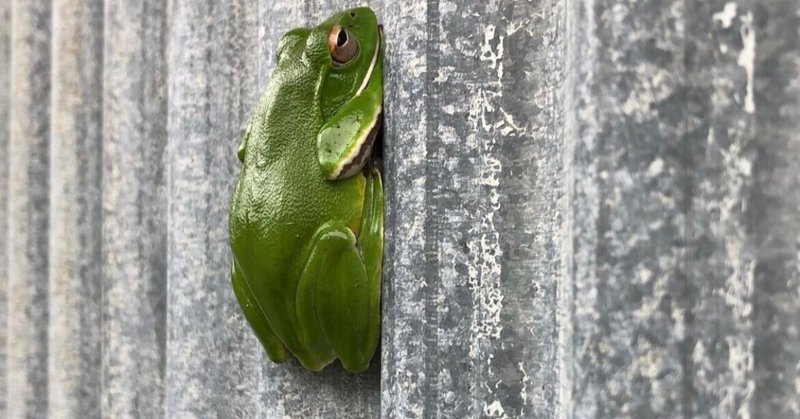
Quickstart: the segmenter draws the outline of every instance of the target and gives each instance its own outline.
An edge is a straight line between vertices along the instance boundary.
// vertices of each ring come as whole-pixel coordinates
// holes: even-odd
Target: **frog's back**
[[[356,232],[360,221],[365,181],[361,174],[345,179],[330,181],[323,176],[317,160],[316,137],[323,124],[319,113],[302,93],[304,84],[311,80],[281,78],[271,80],[254,119],[246,146],[246,158],[233,195],[230,223],[231,241],[235,256],[246,276],[265,278],[279,286],[291,286],[302,268],[305,256],[315,233],[321,226],[331,223],[348,226]],[[279,101],[275,97],[286,98]]]

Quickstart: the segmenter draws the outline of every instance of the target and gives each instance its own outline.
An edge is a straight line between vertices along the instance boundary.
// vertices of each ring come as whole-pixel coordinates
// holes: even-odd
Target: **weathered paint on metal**
[[[795,384],[800,345],[795,325],[800,321],[800,308],[784,299],[800,289],[796,241],[798,236],[798,163],[784,157],[797,152],[797,85],[799,52],[796,2],[694,2],[576,1],[570,5],[570,71],[567,141],[574,141],[573,192],[570,197],[572,249],[572,336],[564,341],[570,346],[572,370],[566,391],[573,393],[564,409],[577,417],[656,417],[678,415],[689,417],[796,417],[800,392]]]
[[[429,1],[393,4],[388,25],[390,59],[387,63],[387,179],[390,234],[384,313],[383,414],[392,417],[552,417],[555,411],[556,355],[556,293],[560,269],[559,219],[562,215],[561,134],[562,33],[563,8],[559,2],[475,2]]]

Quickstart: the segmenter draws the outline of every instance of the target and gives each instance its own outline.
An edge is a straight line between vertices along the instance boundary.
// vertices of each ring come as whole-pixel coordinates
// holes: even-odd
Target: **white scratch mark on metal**
[[[491,62],[490,68],[497,70],[497,76],[498,84],[501,83],[503,75],[503,65],[502,60],[504,52],[504,44],[505,36],[499,35],[496,50],[492,48],[491,41],[495,40],[496,29],[496,25],[487,25],[484,29],[484,39],[481,45],[481,51],[480,60]],[[499,90],[496,94],[503,95]]]
[[[734,2],[727,2],[722,11],[712,14],[712,21],[716,21],[720,22],[723,28],[729,28],[737,14],[737,4]]]
[[[635,74],[641,74],[640,87],[632,91],[620,108],[625,115],[633,116],[636,121],[642,121],[650,116],[652,105],[669,97],[674,92],[674,80],[666,69],[661,68],[657,68],[651,64],[643,64],[638,66]],[[653,74],[648,78],[643,75]]]
[[[503,408],[501,404],[497,399],[490,404],[484,403],[484,412],[487,416],[492,417],[500,417],[502,418],[507,417]]]
[[[755,276],[755,261],[746,249],[747,235],[741,216],[746,210],[743,203],[747,201],[740,198],[747,192],[745,187],[752,174],[752,160],[744,154],[740,142],[733,142],[728,149],[720,148],[728,184],[726,185],[728,192],[720,203],[720,222],[725,227],[727,266],[734,268],[725,281],[725,286],[721,291],[725,303],[730,307],[737,329],[747,332],[752,326],[753,305],[752,300]],[[753,378],[753,349],[754,341],[752,333],[737,333],[726,337],[728,348],[728,367],[731,375],[730,380],[723,389],[724,397],[720,403],[723,411],[732,412],[739,406],[738,417],[749,418],[750,405],[755,385]],[[710,131],[708,142],[714,143],[714,131]]]
[[[519,135],[527,133],[527,129],[518,125],[514,120],[512,115],[507,112],[502,108],[497,109],[503,114],[503,119],[498,121],[495,126],[496,129],[500,129],[501,134],[507,135],[513,132]]]
[[[519,393],[520,399],[524,401],[528,399],[528,385],[530,378],[524,368],[524,362],[518,362],[518,367],[522,375],[522,386]]]
[[[481,353],[481,346],[486,339],[499,340],[502,329],[500,316],[503,305],[503,296],[500,285],[502,250],[499,243],[499,233],[495,225],[494,217],[500,207],[498,187],[502,168],[501,161],[494,156],[497,140],[494,135],[495,125],[486,120],[492,118],[496,108],[490,101],[490,97],[497,97],[496,93],[479,90],[470,103],[469,121],[473,133],[468,136],[467,142],[476,145],[480,150],[479,184],[488,196],[488,203],[482,203],[478,222],[470,232],[470,237],[477,237],[467,242],[470,258],[468,265],[468,284],[476,311],[470,325],[470,341],[469,356],[474,359]],[[490,134],[482,141],[478,141],[478,134],[480,130]],[[486,362],[491,363],[491,357]]]
[[[443,83],[449,80],[450,76],[454,70],[454,66],[441,66],[437,71],[437,77],[433,81],[436,83]]]
[[[664,166],[664,160],[658,157],[652,161],[647,170],[646,176],[651,178],[657,176],[662,173]]]
[[[733,385],[726,386],[724,393],[725,395],[721,403],[724,411],[732,412],[737,403],[737,398],[742,397],[741,402],[737,411],[737,417],[744,419],[750,419],[750,404],[755,388],[755,383],[751,378],[754,364],[753,349],[754,342],[752,338],[747,338],[743,339],[739,336],[727,336],[726,340],[728,347],[728,367],[731,372]],[[742,384],[744,384],[743,393],[740,388]]]
[[[742,26],[740,31],[743,43],[743,47],[739,55],[737,62],[740,66],[744,68],[747,76],[747,80],[746,93],[744,107],[745,112],[750,113],[755,113],[754,90],[754,78],[755,60],[756,38],[755,30],[753,26],[753,15],[751,11],[741,18]]]

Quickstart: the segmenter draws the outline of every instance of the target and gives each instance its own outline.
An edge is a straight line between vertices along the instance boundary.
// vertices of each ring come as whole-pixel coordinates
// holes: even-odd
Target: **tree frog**
[[[315,28],[296,28],[283,35],[278,44],[275,67],[236,153],[243,165],[232,196],[229,218],[230,241],[233,255],[231,274],[234,293],[246,318],[272,361],[282,363],[292,355],[308,370],[319,371],[338,358],[345,369],[355,372],[367,369],[379,339],[384,207],[381,174],[370,158],[375,137],[381,125],[383,56],[382,30],[373,11],[365,7],[339,12]]]

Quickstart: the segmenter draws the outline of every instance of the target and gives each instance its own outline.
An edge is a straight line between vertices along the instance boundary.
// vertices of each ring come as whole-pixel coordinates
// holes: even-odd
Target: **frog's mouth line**
[[[360,86],[355,95],[357,96],[363,92],[371,78],[376,64],[379,56],[379,52],[381,48],[382,25],[378,25],[376,48],[374,50],[370,65],[368,69]]]

